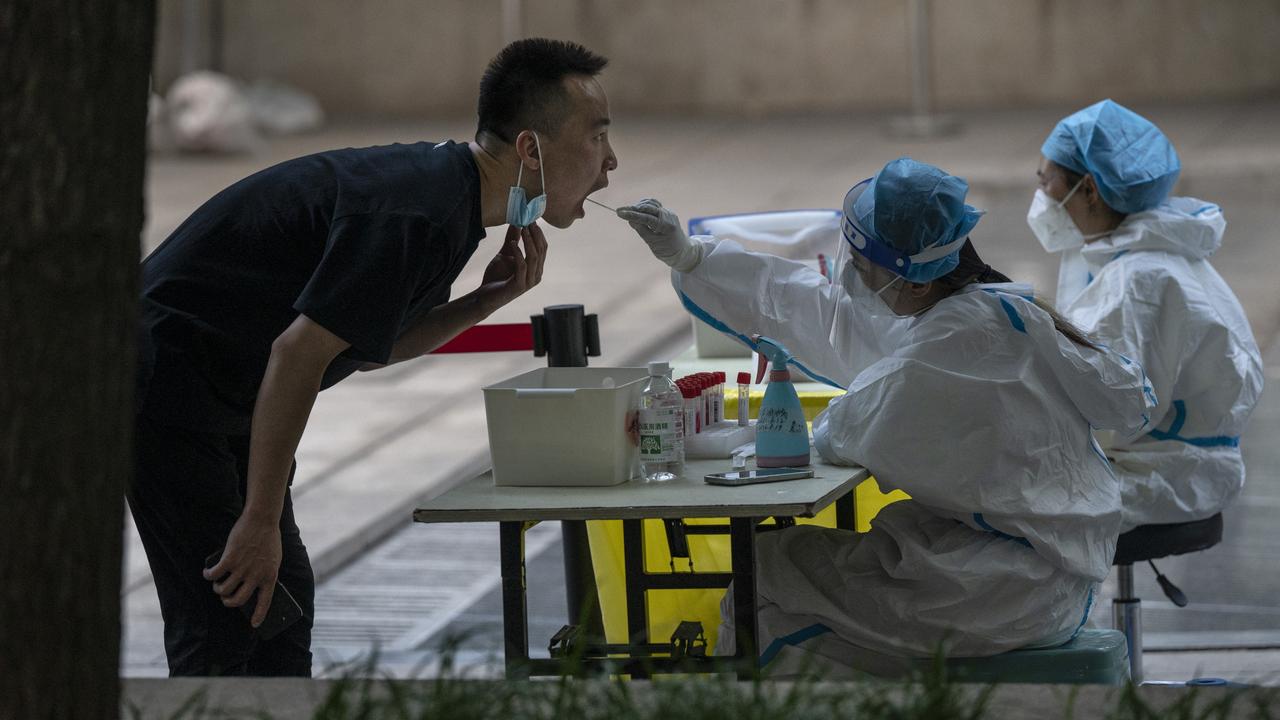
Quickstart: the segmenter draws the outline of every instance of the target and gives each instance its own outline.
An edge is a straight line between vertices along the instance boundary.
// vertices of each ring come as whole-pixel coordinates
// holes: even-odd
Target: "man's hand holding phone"
[[[214,552],[206,559],[204,577],[213,583],[213,591],[221,596],[223,604],[228,607],[239,607],[261,639],[269,639],[291,625],[303,616],[301,608],[286,588],[277,581],[281,558],[281,540],[277,525],[256,524],[242,516],[230,534],[225,548]]]
[[[255,629],[264,621],[271,601],[282,556],[280,532],[277,524],[259,523],[242,514],[229,535],[227,543],[215,565],[204,570],[204,578],[213,583],[213,591],[221,597],[226,607],[242,607],[256,596],[256,606],[251,606],[250,622]]]

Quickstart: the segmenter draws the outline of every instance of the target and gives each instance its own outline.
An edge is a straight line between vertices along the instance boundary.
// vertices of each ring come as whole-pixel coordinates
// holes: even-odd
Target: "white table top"
[[[817,462],[812,465],[816,477],[735,487],[714,486],[703,482],[706,473],[730,471],[730,461],[726,459],[688,461],[684,477],[661,483],[649,483],[639,479],[617,485],[601,487],[495,487],[490,472],[465,481],[414,511],[415,522],[475,522],[715,517],[764,517],[769,516],[812,517],[869,476],[865,468],[832,466]]]

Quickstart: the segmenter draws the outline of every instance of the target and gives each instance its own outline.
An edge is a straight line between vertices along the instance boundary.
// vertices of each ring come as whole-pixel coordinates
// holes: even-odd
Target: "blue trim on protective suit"
[[[1094,453],[1099,457],[1104,468],[1113,481],[1119,482],[1119,479],[1114,470],[1111,460],[1107,458],[1096,439],[1092,434],[1092,426],[1090,427],[1089,442],[1090,446]]]
[[[1074,640],[1079,634],[1084,627],[1090,615],[1095,596],[1094,587],[1091,583],[1087,596],[1083,615],[1080,622],[1068,642]]]
[[[1212,204],[1208,204],[1204,206],[1189,214],[1192,216],[1198,216],[1203,213],[1207,212],[1211,210],[1216,210],[1220,209],[1218,205]]]
[[[999,301],[1013,328],[1025,334],[1027,333],[1025,324],[1015,308],[1001,295],[1005,294],[993,288],[982,288],[982,290],[996,297]],[[1022,297],[1030,302],[1029,298],[1014,294],[1018,297]]]
[[[1185,423],[1186,412],[1185,409],[1185,402],[1180,400],[1175,400],[1172,404],[1175,411],[1175,418],[1166,432],[1172,436],[1177,436]]]
[[[817,623],[782,637],[775,638],[760,656],[758,661],[759,667],[764,667],[774,659],[787,645],[796,646],[815,637],[832,632],[830,628],[823,624]]]
[[[1025,334],[1027,331],[1024,323],[1014,307],[1003,297],[999,297],[1000,304],[1008,317],[1010,322],[1014,329]]]
[[[1186,417],[1185,401],[1176,400],[1172,403],[1175,414],[1173,421],[1167,430],[1152,430],[1147,434],[1154,439],[1180,442],[1201,448],[1226,447],[1235,448],[1239,446],[1240,440],[1239,436],[1218,436],[1191,438],[1182,437],[1178,434],[1184,425]]]
[[[718,331],[729,335],[742,342],[754,351],[758,351],[756,344],[748,337],[730,328],[724,323],[710,314],[692,301],[684,292],[678,292],[681,301],[687,311],[696,318]],[[811,378],[840,390],[845,390],[845,387],[810,370],[797,360],[793,358],[787,362],[792,365]]]
[[[1014,541],[1029,548],[1032,547],[1031,543],[1023,537],[1013,536],[998,530],[986,522],[982,513],[973,513],[973,519],[982,529],[1001,538]]]
[[[1149,404],[1153,407],[1158,406],[1158,400],[1151,385],[1143,367],[1121,353],[1113,350],[1106,344],[1101,342],[1096,342],[1097,347],[1116,356],[1126,365],[1136,365],[1142,374],[1143,389],[1144,395]],[[1143,428],[1150,424],[1150,418],[1148,414],[1144,412],[1143,416],[1144,421]]]

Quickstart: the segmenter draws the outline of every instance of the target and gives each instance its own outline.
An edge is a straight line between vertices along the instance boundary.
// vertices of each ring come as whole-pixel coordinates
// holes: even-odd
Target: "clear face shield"
[[[886,351],[898,343],[903,335],[932,304],[921,305],[912,295],[916,285],[905,277],[913,267],[935,262],[959,251],[968,234],[945,244],[940,240],[913,254],[904,253],[876,238],[859,223],[854,204],[871,183],[867,180],[854,186],[845,197],[840,246],[831,269],[832,292],[836,300],[829,338],[834,347],[850,347],[850,343],[873,344]]]
[[[899,315],[893,310],[907,283],[902,277],[874,263],[855,247],[857,242],[866,247],[866,235],[855,223],[850,221],[852,201],[868,184],[864,181],[851,190],[847,199],[838,246],[828,261],[830,308],[828,339],[832,347],[851,360],[855,367],[862,368],[889,352],[899,344],[901,333],[909,328],[913,318]]]
[[[831,271],[831,281],[838,294],[843,296],[838,306],[870,319],[889,321],[911,316],[900,313],[900,299],[908,283],[902,276],[871,260],[868,254],[873,253],[879,244],[858,223],[853,212],[853,204],[857,198],[869,185],[869,180],[854,186],[846,196],[842,221],[842,235]]]
[[[878,316],[885,315],[896,317],[904,317],[908,314],[898,312],[900,296],[906,284],[905,279],[885,269],[871,263],[866,257],[855,251],[845,251],[846,256],[837,260],[841,269],[838,281],[841,288],[854,306],[858,308],[865,314]]]

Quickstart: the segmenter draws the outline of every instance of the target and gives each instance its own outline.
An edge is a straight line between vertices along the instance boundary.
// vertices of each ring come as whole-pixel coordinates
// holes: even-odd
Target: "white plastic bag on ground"
[[[246,95],[258,128],[266,133],[278,135],[300,133],[318,128],[323,122],[324,114],[319,104],[312,96],[285,84],[267,80],[259,80],[247,89]]]
[[[175,146],[182,151],[226,153],[252,152],[261,142],[251,106],[245,94],[234,80],[227,76],[209,71],[199,71],[179,77],[170,88],[166,101],[169,126]]]

